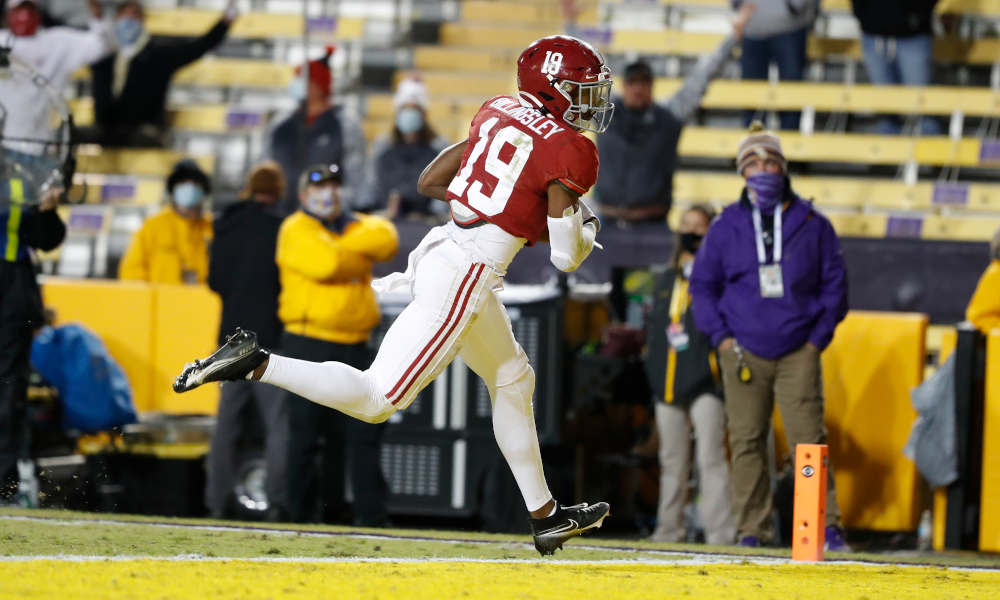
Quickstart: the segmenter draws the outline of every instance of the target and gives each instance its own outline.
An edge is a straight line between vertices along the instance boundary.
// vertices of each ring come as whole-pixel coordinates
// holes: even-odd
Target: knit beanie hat
[[[737,172],[742,175],[745,168],[752,160],[759,158],[770,158],[778,162],[781,166],[783,173],[787,173],[787,160],[784,156],[779,137],[773,132],[766,130],[760,121],[754,121],[749,128],[747,136],[740,143],[736,159],[737,165]]]
[[[396,112],[403,106],[409,104],[413,104],[418,106],[426,112],[428,110],[429,102],[427,87],[419,75],[414,75],[400,81],[393,99],[393,111]]]
[[[284,194],[286,183],[285,176],[282,167],[276,161],[265,161],[253,167],[247,177],[246,186],[241,195],[244,199],[250,199],[256,194],[267,194],[281,198]]]
[[[326,46],[326,53],[322,59],[309,61],[308,63],[309,69],[309,78],[310,82],[328,93],[332,93],[333,75],[330,65],[330,61],[336,49],[334,46]],[[296,75],[301,75],[302,69],[302,65],[296,68]]]

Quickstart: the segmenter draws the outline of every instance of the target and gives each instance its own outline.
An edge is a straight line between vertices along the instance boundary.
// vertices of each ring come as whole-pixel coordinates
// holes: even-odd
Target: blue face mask
[[[129,46],[135,43],[139,38],[143,31],[143,25],[139,20],[132,18],[121,18],[116,20],[115,25],[116,35],[120,43],[124,46]]]
[[[300,102],[306,99],[306,92],[307,90],[305,82],[301,77],[295,77],[290,83],[288,87],[288,93],[293,99]]]
[[[197,207],[203,202],[205,195],[204,191],[198,184],[191,182],[184,182],[175,186],[172,194],[174,201],[178,207],[185,209],[189,209]]]
[[[420,131],[424,124],[424,118],[421,110],[414,107],[404,107],[399,110],[396,116],[396,128],[403,134],[412,134]]]

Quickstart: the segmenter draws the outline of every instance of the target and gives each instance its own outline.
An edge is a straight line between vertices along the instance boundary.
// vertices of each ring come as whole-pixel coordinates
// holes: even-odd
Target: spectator
[[[653,77],[649,65],[641,61],[628,65],[624,72],[624,96],[618,101],[624,108],[617,111],[607,131],[596,139],[602,162],[600,174],[596,186],[596,196],[603,222],[625,227],[648,223],[663,227],[673,199],[673,176],[677,161],[677,146],[684,123],[698,108],[709,83],[718,73],[743,34],[743,30],[754,11],[754,3],[744,4],[733,20],[733,33],[713,53],[702,58],[685,80],[682,88],[662,107],[653,102]]]
[[[38,207],[22,208],[14,205],[0,211],[4,225],[0,230],[0,242],[6,251],[0,264],[0,505],[17,493],[19,480],[17,464],[27,450],[26,428],[27,392],[30,369],[30,357],[34,332],[45,324],[41,294],[36,280],[31,248],[49,252],[59,246],[65,237],[66,228],[55,209],[63,192],[62,188],[54,188],[45,193]],[[7,186],[9,181],[0,181],[0,185]]]
[[[991,262],[981,278],[966,311],[966,319],[974,324],[984,335],[988,335],[992,330],[1000,327],[1000,228],[993,235],[990,244]]]
[[[778,137],[756,122],[738,148],[737,168],[747,182],[741,197],[714,221],[696,257],[690,285],[696,326],[718,347],[724,385],[732,459],[734,511],[741,545],[756,546],[772,540],[772,505],[768,472],[767,439],[775,401],[780,409],[790,449],[801,443],[824,444],[826,440],[820,353],[831,342],[836,326],[847,314],[847,289],[844,261],[831,222],[793,192],[787,173],[787,163]],[[826,539],[830,550],[846,550],[831,467],[827,486]]]
[[[65,27],[43,27],[38,0],[8,0],[6,8],[7,29],[0,30],[0,47],[10,47],[12,55],[26,64],[49,81],[50,88],[58,91],[65,89],[71,76],[76,70],[101,58],[111,51],[114,43],[109,23],[100,21],[101,9],[96,0],[90,0],[89,5],[92,18],[87,32]],[[32,140],[33,142],[5,141],[4,145],[15,150],[35,155],[43,155],[43,145],[37,142],[52,141],[49,119],[52,105],[44,86],[24,86],[0,78],[0,102],[7,112],[2,135],[6,138],[16,140]]]
[[[299,179],[300,209],[286,220],[279,231],[277,257],[282,287],[278,313],[286,328],[280,344],[283,356],[312,361],[337,361],[363,370],[369,367],[372,359],[367,344],[370,332],[380,321],[380,309],[370,284],[372,263],[392,259],[398,250],[398,236],[394,226],[384,218],[353,213],[344,209],[341,200],[341,168],[337,165],[322,164],[305,170]],[[328,451],[334,443],[335,429],[342,425],[347,444],[354,499],[355,524],[381,527],[387,520],[379,460],[383,424],[374,426],[297,396],[289,395],[290,440],[288,449],[287,506],[292,521],[313,520],[315,477],[312,470],[321,437],[325,437]],[[329,482],[336,488],[342,480]]]
[[[279,123],[272,132],[268,149],[269,157],[280,163],[290,181],[296,181],[306,167],[317,164],[340,165],[342,170],[344,206],[355,206],[365,172],[365,138],[359,123],[347,113],[343,107],[334,105],[331,101],[333,90],[333,76],[328,64],[334,49],[328,48],[326,57],[308,62],[308,82],[298,78],[293,81],[289,92],[301,104],[293,114]],[[299,206],[299,193],[292,187],[278,207],[289,214]],[[297,72],[301,75],[301,66]]]
[[[803,81],[807,57],[806,53],[808,33],[818,13],[819,0],[754,0],[757,4],[757,12],[747,25],[743,42],[741,58],[742,78],[746,80],[768,80],[770,63],[776,62],[780,81]],[[781,128],[785,130],[799,130],[800,112],[782,111],[780,115]],[[753,110],[745,113],[745,125],[749,125],[755,114]],[[733,7],[740,7],[747,0],[732,0]]]
[[[181,42],[167,42],[152,39],[144,27],[144,8],[138,0],[125,0],[118,5],[115,20],[115,30],[119,47],[117,52],[92,65],[92,82],[96,127],[80,133],[82,138],[90,142],[116,146],[163,147],[167,140],[166,96],[171,79],[177,71],[200,58],[223,41],[232,23],[238,16],[235,0],[230,0],[222,17],[204,36]]]
[[[213,236],[210,217],[204,214],[203,205],[211,188],[209,178],[194,161],[184,160],[177,163],[166,182],[169,206],[154,217],[147,220],[133,237],[119,267],[119,278],[125,280],[137,280],[155,283],[178,284],[202,284],[206,282],[208,273],[208,245]]]
[[[426,87],[420,79],[410,78],[401,82],[393,99],[395,122],[392,133],[376,141],[372,153],[373,159],[368,164],[367,187],[369,198],[365,203],[366,209],[383,211],[384,215],[391,219],[407,215],[420,216],[447,214],[448,205],[420,195],[417,190],[417,180],[424,169],[448,144],[446,140],[437,136],[426,120],[429,101]]]
[[[691,427],[695,432],[700,496],[697,506],[705,528],[706,542],[713,545],[731,545],[736,533],[732,517],[725,435],[725,410],[721,395],[717,356],[710,340],[696,329],[690,308],[689,279],[697,250],[716,213],[709,206],[697,205],[684,212],[675,242],[675,255],[671,268],[657,278],[653,294],[654,303],[647,333],[648,355],[646,363],[660,443],[659,454],[661,471],[658,519],[651,541],[674,543],[685,541],[684,510],[687,500],[690,475]]]
[[[938,0],[852,0],[854,13],[859,22],[862,32],[862,46],[864,62],[871,81],[876,85],[896,85],[927,86],[931,84],[933,69],[933,41],[932,26],[933,12]],[[886,115],[879,118],[878,133],[887,134],[901,134],[901,126],[897,117]],[[933,118],[920,118],[920,131],[925,135],[940,135],[942,131],[939,121]]]
[[[265,349],[278,350],[283,326],[278,317],[279,273],[275,258],[278,234],[283,219],[271,210],[284,195],[285,180],[281,167],[272,161],[255,166],[249,174],[242,201],[229,206],[215,222],[208,281],[210,287],[222,299],[222,315],[220,327],[220,344],[239,327],[256,333],[259,344]],[[254,381],[229,382],[221,388],[216,427],[208,460],[206,503],[212,515],[218,519],[230,516],[237,467],[238,443],[252,405],[256,407],[265,432],[266,490],[269,521],[286,521],[285,500],[288,429],[287,395],[283,390]]]

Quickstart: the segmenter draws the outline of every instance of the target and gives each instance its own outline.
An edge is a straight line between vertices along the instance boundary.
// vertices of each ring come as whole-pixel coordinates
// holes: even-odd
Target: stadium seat
[[[816,133],[807,137],[790,131],[782,134],[783,147],[789,160],[811,162],[837,162],[871,164],[902,164],[914,159],[918,164],[940,166],[976,166],[980,164],[980,140],[967,137],[956,143],[946,137],[913,138],[844,133]],[[732,159],[740,140],[747,134],[741,129],[721,129],[697,127],[688,127],[683,132],[679,145],[679,151],[682,156]]]
[[[529,44],[539,38],[562,33],[561,27],[539,27],[535,26],[527,27],[502,27],[486,25],[469,25],[461,23],[444,23],[440,31],[440,39],[443,45],[482,48],[491,48],[521,51]]]
[[[221,105],[184,105],[169,110],[168,116],[171,126],[177,130],[210,133],[244,132],[260,128],[265,125],[265,116],[260,111],[243,109]],[[79,126],[88,126],[94,124],[93,98],[86,97],[73,99],[69,102],[74,118],[74,123]]]
[[[563,25],[563,14],[558,2],[532,2],[523,0],[519,2],[513,1],[466,1],[461,3],[461,16],[464,21],[478,21],[494,23],[525,24],[543,25],[559,27]],[[592,1],[586,2],[577,2],[581,9],[577,22],[582,25],[592,25],[598,23],[597,12],[597,2]]]
[[[169,150],[143,149],[109,149],[96,146],[82,146],[78,154],[78,172],[100,174],[122,174],[165,177],[170,173],[177,162],[186,158],[195,160],[206,173],[214,173],[215,158],[211,156],[190,156],[180,152]]]
[[[924,181],[911,186],[899,180],[867,179],[848,177],[824,177],[794,176],[792,181],[796,193],[822,207],[865,208],[888,210],[927,210],[944,206],[950,209],[983,212],[1000,212],[1000,185],[982,184],[937,184]],[[690,203],[706,202],[716,204],[728,203],[738,196],[743,186],[743,179],[736,174],[722,174],[714,172],[680,171],[674,176],[674,197],[676,201]],[[939,196],[935,203],[935,189]]]
[[[417,46],[414,51],[414,66],[418,69],[451,69],[459,71],[495,72],[512,73],[516,67],[516,61],[521,49],[495,50],[468,48],[458,48],[446,46]]]
[[[991,16],[1000,16],[1000,3],[995,0],[942,0],[936,5],[935,9],[938,14],[957,14]],[[730,0],[648,0],[669,5],[673,8],[683,8],[687,7],[702,9],[710,8],[728,12],[732,6]],[[850,0],[822,0],[821,5],[822,13],[850,13],[852,9]],[[611,3],[624,4],[634,0],[605,0]]]
[[[206,57],[179,71],[173,80],[174,84],[213,87],[231,87],[285,90],[294,76],[294,66],[265,60]],[[73,80],[78,81],[91,79],[89,68],[84,68],[74,73]]]
[[[935,86],[923,88],[907,86],[876,86],[865,84],[847,85],[836,83],[784,82],[776,84],[753,81],[716,80],[710,86],[702,103],[704,109],[723,109],[800,110],[807,106],[821,112],[949,115],[958,109],[966,116],[1000,116],[1000,93],[990,88],[979,88]],[[681,87],[683,79],[658,78],[654,83],[654,96],[664,101]]]
[[[290,13],[251,12],[242,14],[233,24],[228,35],[233,38],[252,39],[297,39],[303,35],[303,18],[301,14]],[[147,13],[146,26],[151,34],[165,36],[198,36],[204,34],[217,22],[221,15],[218,11],[194,9],[177,9],[173,10],[151,10]],[[364,30],[364,20],[355,18],[341,18],[337,19],[316,19],[311,22],[311,35],[342,40],[356,40],[362,37]]]
[[[140,177],[125,175],[108,175],[88,173],[78,173],[74,179],[74,185],[68,195],[74,202],[86,193],[85,202],[89,204],[116,204],[151,205],[160,202],[163,198],[165,183],[163,178]]]

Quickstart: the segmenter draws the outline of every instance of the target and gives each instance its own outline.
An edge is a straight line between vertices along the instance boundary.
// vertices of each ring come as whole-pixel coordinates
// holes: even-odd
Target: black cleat
[[[226,343],[210,357],[187,364],[182,372],[175,380],[173,388],[176,393],[186,392],[207,383],[219,381],[235,381],[245,379],[247,375],[267,359],[270,353],[259,347],[255,333],[237,328],[236,333],[228,337]]]
[[[559,505],[554,515],[540,519],[530,519],[535,546],[542,556],[554,555],[556,549],[562,549],[564,542],[591,529],[601,527],[604,519],[608,516],[610,508],[609,504],[602,502],[594,505],[582,504],[568,507]]]

